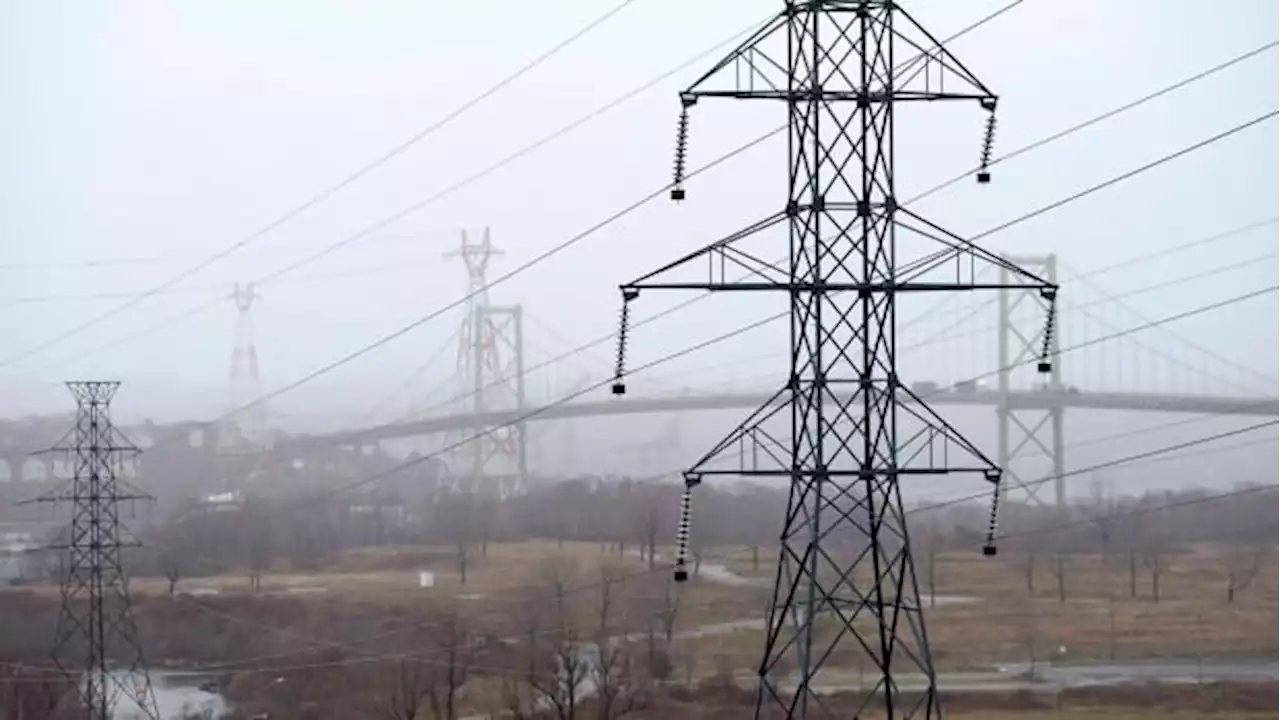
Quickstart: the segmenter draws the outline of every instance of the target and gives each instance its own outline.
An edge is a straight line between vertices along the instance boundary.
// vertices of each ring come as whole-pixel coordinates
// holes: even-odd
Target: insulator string
[[[626,368],[626,354],[629,331],[629,308],[631,299],[635,297],[634,292],[623,291],[623,302],[620,314],[617,350],[614,378],[611,390],[614,395],[623,395],[626,391],[624,379]]]
[[[677,546],[674,573],[674,579],[678,582],[682,582],[688,579],[687,566],[688,562],[691,515],[692,482],[686,481],[681,500],[679,523],[677,529]]]
[[[688,105],[682,107],[678,123],[674,165],[673,182],[670,194],[671,199],[675,201],[682,201],[685,197],[684,183],[689,124]]]

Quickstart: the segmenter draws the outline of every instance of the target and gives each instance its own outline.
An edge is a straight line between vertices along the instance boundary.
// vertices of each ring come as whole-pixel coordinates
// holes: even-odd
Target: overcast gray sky
[[[0,2],[0,332],[4,357],[29,349],[125,301],[122,297],[66,298],[142,292],[254,231],[439,118],[604,11],[606,2],[480,3],[285,1],[88,3]],[[592,33],[358,183],[187,281],[69,340],[0,368],[6,415],[65,410],[71,402],[57,383],[71,376],[125,379],[119,411],[128,417],[208,418],[226,409],[235,313],[230,301],[98,353],[86,352],[230,292],[230,283],[259,278],[421,200],[738,32],[777,8],[777,0],[637,0]],[[253,316],[265,390],[281,386],[459,297],[466,287],[462,268],[439,259],[462,229],[489,226],[506,256],[494,262],[492,277],[519,265],[631,203],[669,179],[678,90],[711,62],[710,57],[565,137],[341,250],[265,285]],[[996,152],[1006,152],[1276,38],[1275,2],[1236,0],[1230,6],[1162,0],[1029,0],[951,47],[1002,99]],[[688,203],[656,202],[492,291],[494,302],[525,304],[534,361],[612,331],[617,317],[616,285],[781,206],[785,146],[781,137],[690,183]],[[1073,269],[1087,271],[1276,215],[1278,134],[1274,120],[988,240],[992,250],[1056,254]],[[962,235],[977,232],[1277,108],[1277,54],[1273,51],[997,168],[992,186],[961,184],[923,200],[917,209]],[[1115,295],[1233,262],[1239,268],[1126,299],[1126,304],[1152,319],[1276,283],[1276,259],[1245,263],[1277,249],[1275,224],[1220,242],[1098,276],[1095,282]],[[455,333],[456,310],[273,402],[279,422],[354,417],[399,383]],[[1271,384],[1212,360],[1169,333],[1151,332],[1141,342],[1219,378],[1193,388],[1199,373],[1154,362],[1128,340],[1066,371],[1069,382],[1104,389],[1126,371],[1139,389],[1267,391]],[[934,113],[911,109],[899,123],[898,189],[904,197],[968,169],[978,157],[983,116],[975,107]],[[1169,326],[1186,339],[1274,377],[1277,364],[1277,299],[1270,295]],[[784,325],[673,363],[645,388],[766,380],[781,364]],[[737,298],[718,298],[636,334],[632,362],[639,364],[781,307]],[[691,164],[698,165],[784,121],[781,108],[750,109],[724,102],[697,107],[691,134]],[[994,365],[994,334],[913,359],[912,375],[949,381]],[[939,36],[949,35],[1004,3],[920,1],[907,6]],[[530,382],[562,393],[570,382],[607,373],[610,346]],[[403,412],[447,378],[453,353],[449,352],[391,405]],[[1143,322],[1127,311],[1102,302],[1088,309],[1119,329]],[[636,313],[643,317],[684,297],[646,297]],[[44,266],[133,258],[159,259],[85,268]]]

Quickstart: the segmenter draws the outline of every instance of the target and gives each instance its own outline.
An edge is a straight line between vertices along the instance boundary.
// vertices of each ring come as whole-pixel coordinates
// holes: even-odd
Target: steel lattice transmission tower
[[[128,536],[120,520],[122,503],[152,499],[128,485],[122,476],[127,463],[134,460],[140,451],[111,424],[110,403],[120,383],[116,382],[68,382],[78,405],[75,427],[53,450],[67,452],[74,471],[70,487],[40,498],[35,502],[65,502],[73,508],[67,543],[53,546],[67,551],[61,590],[62,604],[53,647],[54,660],[76,685],[82,709],[92,720],[109,720],[123,696],[147,717],[159,720],[159,714],[133,617],[122,557],[122,549],[139,545]]]
[[[1064,430],[1065,395],[1072,391],[1061,383],[1061,363],[1054,363],[1047,375],[1042,373],[1032,388],[1043,401],[1032,407],[1018,407],[1010,393],[1012,381],[1030,374],[1019,371],[1029,362],[1038,357],[1047,345],[1049,354],[1056,357],[1059,350],[1059,333],[1053,331],[1046,339],[1044,325],[1036,324],[1038,332],[1030,332],[1019,311],[1029,309],[1036,313],[1056,313],[1055,304],[1047,302],[1033,287],[1001,288],[998,303],[999,361],[997,419],[998,443],[997,460],[1008,476],[1003,485],[1006,494],[1020,491],[1027,500],[1043,506],[1047,504],[1040,494],[1043,478],[1053,478],[1054,503],[1059,509],[1066,506]],[[1057,283],[1057,260],[1054,254],[1042,256],[1005,256],[1006,260],[1033,271],[1053,283]],[[1032,475],[1024,468],[1020,473],[1013,461],[1028,449],[1038,451],[1045,459],[1037,464],[1046,471]],[[1022,278],[1001,269],[1001,283],[1016,285]]]
[[[1004,285],[975,281],[985,267],[1001,267],[1052,299],[1057,286],[974,245],[898,203],[895,192],[895,112],[904,105],[956,100],[973,101],[989,113],[977,180],[988,182],[996,96],[896,3],[883,1],[789,0],[781,12],[682,93],[672,199],[682,200],[689,108],[703,97],[774,101],[786,106],[788,119],[787,198],[781,210],[621,287],[624,301],[615,394],[623,394],[629,305],[643,289],[777,292],[790,308],[789,375],[778,392],[686,472],[675,578],[687,579],[690,490],[708,476],[745,474],[787,480],[791,492],[781,531],[780,561],[759,670],[758,718],[826,713],[818,685],[837,648],[862,655],[874,669],[877,683],[848,717],[865,717],[869,706],[883,704],[874,717],[937,717],[939,705],[901,496],[901,479],[957,472],[978,473],[993,485],[992,514],[984,554],[993,554],[1000,469],[900,381],[897,373],[896,312],[908,294],[997,289]],[[785,227],[787,259],[771,263],[782,243],[768,240]],[[925,686],[919,693],[902,690],[899,674]]]
[[[455,457],[465,469],[457,475],[473,489],[486,480],[496,484],[499,495],[523,492],[527,486],[528,472],[526,424],[522,422],[506,425],[483,422],[483,415],[490,411],[521,410],[526,406],[523,342],[523,314],[521,305],[501,306],[491,304],[487,290],[487,270],[490,260],[504,253],[492,244],[487,226],[479,242],[472,242],[464,229],[459,247],[445,254],[444,259],[462,258],[468,277],[468,300],[459,337],[456,366],[459,379],[468,399],[468,409],[476,419],[474,427],[453,441],[463,440],[480,431],[488,431],[485,436],[462,445]]]
[[[235,286],[230,297],[237,310],[234,345],[230,365],[230,379],[232,410],[220,434],[219,444],[222,449],[257,451],[271,447],[271,439],[266,402],[260,400],[262,393],[261,378],[251,313],[254,305],[261,297],[253,283]]]

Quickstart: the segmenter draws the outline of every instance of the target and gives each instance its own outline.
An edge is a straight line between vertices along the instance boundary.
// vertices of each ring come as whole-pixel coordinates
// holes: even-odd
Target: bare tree
[[[1104,573],[1106,583],[1108,618],[1109,623],[1108,634],[1108,656],[1111,661],[1116,659],[1117,628],[1116,617],[1116,597],[1114,585],[1110,570],[1111,566],[1113,535],[1113,523],[1108,510],[1110,504],[1099,489],[1102,485],[1095,480],[1094,505],[1093,511],[1095,515],[1093,524],[1098,533],[1099,553],[1100,566]]]
[[[176,557],[168,553],[164,553],[161,558],[162,568],[165,576],[168,582],[168,594],[172,595],[175,594],[177,584],[180,578],[180,565]]]
[[[525,677],[510,675],[503,675],[501,682],[501,699],[503,710],[503,715],[513,720],[529,720],[536,711],[536,700],[533,695],[532,687]]]
[[[455,540],[456,554],[456,561],[460,584],[465,586],[467,582],[467,573],[471,556],[471,550],[469,545],[462,539]]]
[[[1037,550],[1032,544],[1027,543],[1024,553],[1024,572],[1025,584],[1028,595],[1033,595],[1035,590],[1034,585]]]
[[[1160,579],[1162,574],[1167,568],[1168,563],[1165,551],[1156,544],[1145,549],[1142,554],[1142,564],[1151,574],[1151,596],[1154,603],[1160,603]]]
[[[1137,598],[1137,580],[1139,563],[1138,558],[1139,554],[1137,548],[1130,548],[1127,553],[1128,558],[1129,580],[1129,592],[1130,598]]]
[[[642,702],[642,689],[633,667],[626,636],[626,624],[622,618],[617,618],[623,575],[617,567],[602,565],[600,569],[600,591],[593,655],[588,664],[588,677],[596,698],[597,720],[614,720],[639,707]]]
[[[698,656],[696,652],[690,648],[681,653],[681,658],[684,674],[684,683],[686,687],[692,688],[694,684],[694,678],[698,663]]]
[[[664,590],[662,606],[658,610],[657,617],[661,623],[665,639],[669,643],[673,640],[675,626],[680,607],[680,594],[675,591],[673,579],[668,575],[664,580]]]
[[[592,659],[581,641],[572,621],[568,583],[562,568],[558,563],[550,563],[543,573],[545,597],[539,602],[530,604],[524,615],[526,650],[524,680],[530,692],[524,697],[519,691],[508,693],[509,699],[531,711],[544,708],[560,720],[575,720],[578,706],[586,689]]]
[[[1162,519],[1163,511],[1150,511],[1136,516],[1135,529],[1138,534],[1138,550],[1142,564],[1151,574],[1151,596],[1154,603],[1160,603],[1160,583],[1161,575],[1168,568],[1169,538]]]
[[[273,541],[270,516],[261,499],[245,503],[240,513],[242,524],[242,535],[244,542],[250,587],[255,590],[261,589],[261,573],[269,567],[273,550]]]
[[[402,659],[393,662],[379,673],[374,700],[374,710],[378,716],[387,720],[425,720],[436,681],[434,670],[424,663],[416,660]]]
[[[1251,517],[1261,506],[1267,520],[1275,518],[1274,503],[1258,503],[1254,498],[1241,495],[1228,502],[1219,515],[1224,518],[1228,526],[1225,533],[1226,543],[1223,556],[1227,571],[1226,598],[1227,603],[1233,603],[1238,592],[1248,589],[1258,576],[1264,559],[1269,553],[1267,548],[1275,543],[1275,530],[1263,523],[1258,523]]]
[[[930,521],[924,531],[919,536],[918,542],[913,537],[913,551],[917,554],[923,554],[925,566],[925,578],[929,594],[929,603],[931,608],[936,607],[937,599],[937,568],[941,542],[941,535],[935,522]]]
[[[643,623],[647,677],[662,680],[667,679],[675,669],[671,645],[674,638],[675,625],[679,613],[681,596],[675,589],[673,581],[669,575],[662,579],[662,589],[653,588],[653,582],[647,582],[640,590],[633,590],[627,594],[631,601],[626,616],[641,618]]]
[[[70,718],[77,714],[71,706],[76,704],[73,688],[61,674],[50,673],[41,668],[33,668],[17,663],[0,663],[0,720],[34,720],[38,718]]]
[[[1057,588],[1060,603],[1065,604],[1066,600],[1066,553],[1060,549],[1055,554],[1055,564],[1053,572],[1057,582]]]
[[[1019,618],[1020,639],[1024,648],[1028,664],[1028,677],[1033,680],[1036,678],[1038,658],[1039,640],[1039,631],[1036,613],[1035,602],[1034,598],[1027,598]]]
[[[647,558],[648,566],[651,571],[656,568],[656,553],[657,539],[661,521],[661,516],[658,498],[654,492],[648,492],[645,500],[639,504],[639,512],[638,525],[640,532],[642,558]]]
[[[1224,559],[1227,565],[1227,584],[1226,601],[1230,603],[1234,602],[1238,592],[1248,589],[1257,577],[1266,553],[1264,548],[1233,542],[1226,552]]]
[[[468,578],[468,571],[474,558],[475,539],[479,533],[476,524],[477,515],[473,495],[469,488],[459,493],[447,495],[434,505],[432,512],[434,523],[441,535],[452,543],[455,549],[455,560],[460,583],[465,586]]]
[[[469,677],[469,667],[464,659],[468,649],[469,634],[459,614],[452,610],[436,625],[432,640],[437,649],[438,662],[436,672],[436,681],[430,685],[429,700],[433,715],[436,720],[457,720],[457,701],[459,693]]]

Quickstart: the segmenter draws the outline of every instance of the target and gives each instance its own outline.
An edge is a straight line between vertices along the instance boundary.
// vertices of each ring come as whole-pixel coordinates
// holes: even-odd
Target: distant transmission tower
[[[122,565],[122,548],[136,546],[120,523],[121,503],[151,498],[130,488],[121,477],[125,463],[140,452],[111,424],[110,402],[120,383],[114,382],[68,382],[78,405],[75,427],[54,450],[68,452],[74,473],[70,488],[39,498],[36,502],[69,502],[73,510],[67,544],[54,546],[68,551],[62,585],[62,604],[53,647],[54,661],[76,685],[86,718],[104,720],[112,717],[122,695],[147,717],[159,720],[159,714],[132,614],[125,572]]]
[[[459,479],[473,489],[479,489],[482,480],[495,485],[500,496],[524,492],[528,479],[526,424],[522,422],[508,425],[498,422],[487,422],[482,418],[487,412],[522,409],[526,406],[523,345],[523,315],[521,306],[495,306],[489,302],[486,273],[490,259],[504,253],[492,245],[487,226],[480,242],[471,242],[466,231],[462,230],[460,247],[445,254],[444,259],[462,258],[468,274],[468,301],[461,331],[457,357],[457,374],[469,397],[468,408],[476,419],[474,427],[453,441],[465,439],[479,431],[490,431],[482,438],[465,443],[456,456],[463,474]]]
[[[262,395],[261,379],[255,342],[251,310],[260,296],[253,283],[244,285],[236,285],[231,295],[237,311],[235,339],[230,368],[230,381],[233,412],[228,417],[219,438],[219,446],[225,450],[254,451],[265,449],[271,445],[266,402],[256,402]]]
[[[625,393],[625,350],[630,303],[646,288],[777,292],[790,304],[789,375],[777,393],[686,472],[675,579],[687,579],[690,490],[706,476],[741,474],[786,479],[791,495],[782,526],[780,562],[761,662],[756,717],[832,715],[820,697],[822,671],[850,652],[866,657],[875,669],[877,683],[845,717],[868,717],[872,703],[882,703],[876,718],[938,717],[940,708],[901,496],[902,477],[977,472],[992,485],[992,513],[983,554],[993,554],[1000,469],[914,394],[897,374],[897,305],[906,293],[996,289],[1005,285],[975,281],[984,266],[1003,268],[1052,301],[1056,286],[954,235],[897,202],[895,170],[895,110],[909,104],[954,100],[974,101],[989,113],[977,180],[988,183],[997,97],[896,3],[886,0],[788,0],[780,13],[682,93],[672,199],[683,200],[689,109],[702,97],[771,100],[786,105],[788,121],[788,196],[782,210],[621,287],[623,303],[615,394]],[[787,260],[772,262],[781,243],[760,242],[775,228],[787,230]],[[906,675],[924,686],[918,693],[901,688]],[[1040,371],[1050,370],[1047,348],[1039,358]]]
[[[1048,504],[1040,495],[1043,478],[1053,478],[1053,502],[1059,509],[1066,506],[1064,427],[1065,396],[1070,390],[1061,383],[1061,364],[1054,363],[1048,375],[1041,374],[1039,384],[1025,389],[1034,390],[1035,406],[1020,406],[1012,401],[1011,386],[1013,380],[1024,375],[1019,369],[1040,353],[1047,344],[1051,356],[1058,353],[1058,333],[1045,337],[1045,325],[1031,333],[1015,319],[1021,309],[1030,308],[1038,312],[1053,312],[1057,309],[1030,286],[1016,289],[1002,288],[999,292],[999,361],[997,419],[998,445],[997,460],[1009,477],[1003,486],[1006,496],[1017,491],[1028,501],[1044,506]],[[1009,261],[1038,273],[1051,282],[1057,282],[1057,260],[1054,254],[1042,256],[1005,257]],[[1029,449],[1037,452],[1045,459],[1037,464],[1043,472],[1028,472],[1025,462],[1020,472],[1013,461]],[[1019,278],[1001,269],[1001,284],[1018,285]]]

